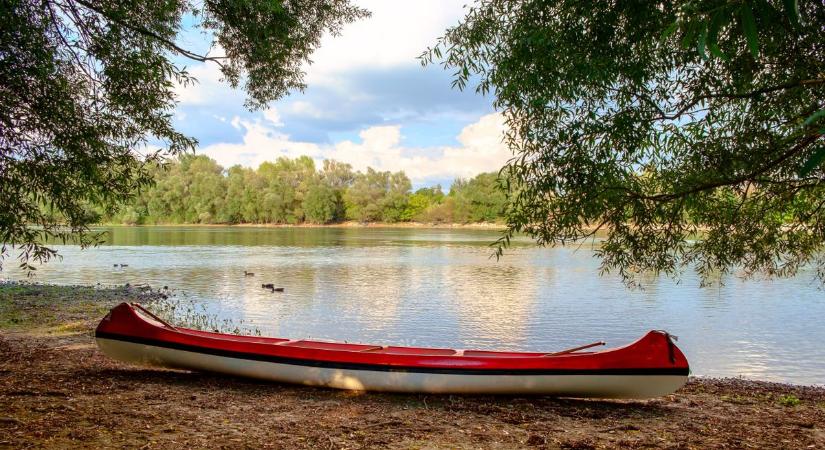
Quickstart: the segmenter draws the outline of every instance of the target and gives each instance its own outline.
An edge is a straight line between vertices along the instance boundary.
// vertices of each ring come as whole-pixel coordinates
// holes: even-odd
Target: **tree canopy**
[[[402,172],[377,171],[369,167],[365,172],[354,171],[350,165],[333,160],[324,160],[321,168],[317,169],[313,160],[306,156],[291,159],[282,157],[275,161],[262,163],[256,170],[236,165],[226,170],[206,155],[185,154],[169,161],[163,168],[156,164],[149,169],[153,181],[134,197],[116,209],[87,205],[83,212],[90,222],[136,225],[141,224],[239,224],[295,224],[304,223],[325,224],[350,220],[362,222],[398,222],[461,223],[500,222],[504,211],[504,196],[497,186],[497,173],[483,173],[467,180],[456,178],[449,193],[445,195],[439,186],[422,188],[412,194],[410,179]]]
[[[125,202],[152,179],[151,169],[168,157],[194,149],[195,140],[176,131],[171,122],[175,101],[174,86],[195,82],[174,58],[218,64],[226,81],[233,87],[243,87],[248,94],[246,104],[252,110],[304,86],[302,69],[325,32],[337,33],[343,24],[367,16],[367,11],[353,6],[346,0],[206,0],[198,3],[185,0],[93,0],[4,0],[0,5],[0,206],[0,261],[15,247],[20,250],[21,265],[31,268],[29,260],[47,261],[55,252],[43,244],[48,239],[77,239],[85,246],[95,241],[87,232],[89,204],[111,207]],[[212,39],[209,52],[202,55],[175,42],[186,21]],[[174,212],[186,216],[189,211]]]
[[[688,266],[694,266],[704,279],[735,269],[747,274],[792,275],[804,264],[816,264],[820,277],[825,276],[825,260],[821,251],[825,240],[825,109],[825,9],[822,2],[760,0],[646,1],[606,2],[591,0],[482,0],[470,9],[461,24],[447,30],[437,45],[421,55],[423,64],[438,62],[454,73],[454,86],[463,89],[474,82],[478,93],[492,92],[509,128],[505,139],[516,155],[503,170],[510,205],[507,211],[508,232],[500,242],[499,253],[513,232],[526,232],[542,244],[561,244],[584,239],[604,228],[608,237],[596,248],[604,271],[617,270],[629,283],[640,270],[677,275]]]

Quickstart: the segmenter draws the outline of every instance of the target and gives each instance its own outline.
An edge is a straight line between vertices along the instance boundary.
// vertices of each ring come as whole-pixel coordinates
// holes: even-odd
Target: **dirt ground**
[[[0,448],[330,448],[557,448],[580,449],[611,448],[752,448],[825,449],[825,388],[793,386],[736,379],[693,379],[675,395],[648,401],[593,401],[549,398],[413,395],[359,393],[265,383],[208,374],[140,368],[119,363],[105,357],[95,348],[92,330],[104,311],[120,301],[145,301],[159,292],[128,288],[59,287],[40,285],[0,284]]]

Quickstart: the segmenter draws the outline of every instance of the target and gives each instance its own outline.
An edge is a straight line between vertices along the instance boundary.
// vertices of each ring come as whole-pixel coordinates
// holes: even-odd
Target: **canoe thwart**
[[[384,350],[388,348],[388,346],[384,345],[382,346],[375,346],[361,350],[358,351],[361,352],[368,352],[380,350]]]
[[[582,350],[598,346],[606,345],[605,341],[598,341],[596,342],[564,350],[557,352],[552,353],[548,353],[542,356],[557,356],[576,352]]]

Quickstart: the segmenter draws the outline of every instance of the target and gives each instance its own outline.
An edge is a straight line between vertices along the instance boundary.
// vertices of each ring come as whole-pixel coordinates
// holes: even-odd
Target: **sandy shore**
[[[158,293],[136,289],[0,284],[0,447],[5,448],[333,448],[686,448],[825,448],[825,389],[732,379],[695,379],[674,395],[647,401],[591,401],[549,398],[410,395],[358,393],[265,383],[206,374],[134,367],[109,360],[94,347],[92,330],[106,309],[121,301],[147,301]]]

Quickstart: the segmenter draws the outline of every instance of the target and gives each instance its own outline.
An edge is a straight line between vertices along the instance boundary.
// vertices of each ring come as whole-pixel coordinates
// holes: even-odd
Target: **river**
[[[460,229],[376,228],[135,227],[107,227],[106,244],[84,251],[75,246],[56,246],[63,258],[39,267],[32,281],[61,284],[148,284],[154,287],[168,286],[180,297],[201,305],[211,314],[256,328],[263,334],[293,338],[316,338],[365,343],[536,351],[553,351],[602,339],[615,346],[631,342],[650,329],[664,329],[679,337],[678,345],[686,352],[695,376],[734,376],[802,384],[825,384],[825,295],[811,268],[788,280],[741,279],[734,273],[712,287],[701,288],[694,272],[685,273],[678,282],[667,278],[641,277],[640,289],[628,289],[616,275],[599,275],[591,243],[576,247],[539,248],[523,237],[496,262],[489,244],[499,236],[497,231]],[[0,277],[17,280],[26,278],[9,258]],[[263,282],[285,288],[284,293],[273,293],[260,287]]]

